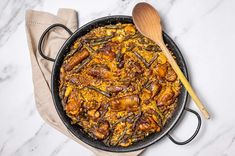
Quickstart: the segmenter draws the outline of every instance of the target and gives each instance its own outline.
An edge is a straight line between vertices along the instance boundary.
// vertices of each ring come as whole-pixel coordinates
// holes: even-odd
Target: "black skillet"
[[[89,145],[102,150],[114,152],[127,152],[139,150],[147,147],[155,143],[161,139],[166,136],[173,142],[179,145],[183,145],[188,143],[193,140],[198,133],[201,126],[201,119],[198,113],[193,110],[186,108],[186,104],[188,95],[184,87],[182,87],[181,92],[179,96],[178,103],[177,107],[173,114],[173,115],[159,133],[155,133],[148,136],[142,140],[135,143],[127,147],[122,147],[106,146],[103,142],[94,139],[84,132],[80,126],[71,124],[70,118],[68,117],[63,109],[59,95],[59,82],[60,68],[63,62],[64,58],[69,51],[69,47],[73,44],[76,39],[84,35],[93,29],[102,26],[110,24],[123,23],[133,23],[132,17],[128,16],[117,15],[115,16],[109,16],[97,19],[90,22],[81,27],[73,33],[65,26],[61,24],[54,24],[47,28],[43,33],[39,41],[38,48],[40,55],[44,58],[50,61],[54,62],[51,78],[51,91],[56,110],[60,117],[63,122],[70,132],[82,141]],[[50,58],[44,55],[42,51],[43,41],[44,37],[50,30],[55,27],[62,27],[71,35],[65,42],[62,46],[57,55],[55,59]],[[197,129],[191,137],[185,141],[177,141],[171,137],[170,132],[178,122],[184,111],[190,112],[196,115],[198,122]],[[176,57],[176,60],[181,69],[186,77],[188,78],[188,74],[185,62],[183,57],[180,51],[176,45],[173,41],[167,34],[163,32],[164,42],[168,44],[170,48]]]

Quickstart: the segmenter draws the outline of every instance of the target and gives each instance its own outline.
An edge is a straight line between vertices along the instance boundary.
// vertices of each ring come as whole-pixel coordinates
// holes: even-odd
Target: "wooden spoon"
[[[174,59],[164,43],[162,35],[162,30],[160,21],[160,17],[158,13],[150,4],[146,3],[142,2],[144,3],[138,3],[134,8],[132,12],[132,14],[134,21],[135,25],[140,32],[145,36],[149,38],[158,44],[167,58],[172,67],[177,74],[182,83],[196,104],[205,117],[206,119],[210,119],[209,114],[204,105],[203,105],[193,89],[188,81],[182,72]]]

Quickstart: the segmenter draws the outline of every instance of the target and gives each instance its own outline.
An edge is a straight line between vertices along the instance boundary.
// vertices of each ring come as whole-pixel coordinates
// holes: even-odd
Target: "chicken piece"
[[[107,59],[113,60],[116,56],[117,55],[113,52],[110,44],[106,44],[101,48],[99,49],[99,53],[100,51],[103,55],[103,56],[107,57]]]
[[[81,102],[81,100],[77,100],[73,98],[71,99],[69,99],[69,100],[65,107],[66,112],[72,115],[73,115],[77,116],[81,107],[82,100]]]
[[[98,139],[101,140],[105,139],[109,134],[109,123],[106,121],[101,121],[103,122],[99,123],[97,127],[92,130],[93,135]]]
[[[71,70],[77,65],[89,56],[89,52],[88,51],[84,49],[82,52],[78,52],[73,55],[74,56],[70,58],[72,59],[69,59],[67,63],[66,63],[64,68],[66,71],[70,71]]]
[[[169,66],[166,74],[165,77],[166,80],[172,82],[176,80],[177,76],[174,70],[170,67]]]
[[[114,111],[137,111],[139,106],[140,99],[139,99],[138,95],[128,95],[126,96],[117,98],[109,102],[110,104],[111,109]]]
[[[169,105],[173,103],[175,99],[174,97],[174,93],[172,89],[169,87],[168,86],[165,90],[160,96],[157,101],[157,104],[158,106],[163,105]]]
[[[94,66],[88,70],[88,74],[92,76],[100,79],[104,79],[107,80],[112,78],[113,76],[111,72],[110,71],[109,67],[105,65],[102,65],[98,64]]]
[[[167,70],[167,65],[165,64],[163,65],[158,65],[156,71],[157,69],[157,74],[162,78],[166,76]]]
[[[161,89],[161,85],[156,81],[155,81],[151,83],[148,88],[151,92],[152,96],[151,94],[151,98],[153,98],[158,94]]]
[[[81,107],[84,101],[83,100],[78,98],[78,95],[76,90],[72,90],[68,97],[68,101],[66,105],[65,104],[65,109],[66,113],[71,114],[69,115],[77,116],[79,113]]]
[[[141,118],[139,122],[139,127],[138,125],[139,130],[148,132],[160,131],[160,126],[158,126],[158,125],[151,116],[145,116]]]

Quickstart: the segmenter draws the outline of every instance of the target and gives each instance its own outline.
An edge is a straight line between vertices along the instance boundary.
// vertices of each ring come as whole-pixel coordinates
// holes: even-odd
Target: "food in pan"
[[[177,105],[178,97],[180,93],[181,85],[177,75],[171,67],[158,45],[138,32],[133,24],[123,24],[119,23],[115,25],[108,25],[94,29],[75,41],[69,50],[60,69],[60,85],[59,90],[62,103],[67,115],[71,118],[73,124],[77,124],[81,126],[84,132],[88,134],[93,138],[103,141],[108,146],[119,146],[126,147],[142,139],[151,134],[160,132],[168,120],[172,115]]]

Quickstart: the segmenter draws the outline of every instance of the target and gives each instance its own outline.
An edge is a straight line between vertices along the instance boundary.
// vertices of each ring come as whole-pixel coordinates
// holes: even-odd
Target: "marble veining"
[[[235,143],[234,145],[235,137],[235,127],[227,127],[223,129],[225,130],[220,131],[220,133],[218,134],[210,140],[204,144],[203,145],[201,149],[194,154],[194,156],[204,155],[208,155],[221,156],[221,155],[226,156],[232,154],[234,154],[235,150]],[[219,147],[217,147],[217,143],[218,144],[222,142],[223,144]]]
[[[174,144],[166,138],[151,146],[141,155],[145,156],[156,155],[173,156],[171,155],[191,156],[235,156],[235,111],[234,98],[235,88],[231,82],[235,80],[234,63],[235,52],[233,53],[235,36],[235,21],[234,17],[235,11],[235,0],[146,0],[144,1],[154,5],[158,10],[161,16],[164,30],[172,37],[179,47],[183,54],[188,65],[192,84],[199,93],[212,115],[212,119],[208,121],[203,120],[202,128],[196,139],[188,145],[178,146]],[[109,15],[131,15],[131,10],[136,3],[141,2],[141,0],[104,0],[100,1],[94,0],[73,0],[69,1],[63,0],[1,0],[0,5],[0,103],[1,107],[0,112],[0,156],[53,156],[76,155],[90,156],[94,154],[84,147],[74,142],[47,125],[40,117],[36,110],[33,94],[33,87],[31,75],[30,61],[26,39],[24,21],[25,10],[30,8],[50,12],[56,14],[58,8],[72,8],[78,11],[79,15],[79,24],[80,26],[94,19]],[[186,113],[185,119],[181,121],[174,131],[174,135],[178,140],[183,140],[189,137],[193,132],[197,120]],[[191,101],[187,106],[199,112]]]
[[[32,137],[27,140],[19,147],[11,154],[15,155],[13,154],[17,155],[15,154],[23,155],[22,150],[27,149],[23,147],[27,146],[33,142],[42,135],[46,135],[48,134],[48,130],[43,127],[45,127],[45,123],[40,126],[40,127]],[[31,149],[29,150],[34,150],[38,147],[36,146],[35,146]]]
[[[39,4],[43,1],[41,0],[32,0],[34,1],[28,0],[17,0],[19,1],[11,0],[1,0],[0,11],[0,34],[0,48],[16,30],[18,26],[19,25],[23,22],[24,18],[24,14],[26,9],[34,8],[37,5],[41,5]]]
[[[201,11],[199,11],[192,9],[193,10],[192,15],[188,16],[188,18],[183,22],[183,26],[180,27],[180,29],[176,29],[175,33],[173,29],[173,33],[173,37],[177,38],[181,36],[182,36],[187,33],[198,23],[211,13],[217,9],[224,0],[216,0],[212,2],[212,0],[210,0],[211,3],[208,3],[206,8]],[[173,6],[181,3],[179,2],[181,1],[172,1],[174,2],[169,4],[171,4],[170,10],[169,8],[168,11],[165,16],[167,17],[170,12],[172,7]],[[202,6],[205,5],[205,3],[198,3],[198,1],[197,2],[196,8],[198,4],[200,7],[204,7]],[[199,1],[203,1],[204,0],[199,0]],[[171,32],[172,30],[168,30]],[[176,4],[176,2],[177,2],[179,3]],[[171,15],[171,14],[169,15],[170,17]],[[184,18],[183,20],[185,20]],[[172,5],[173,4],[175,5]],[[163,16],[164,18],[164,15]],[[192,20],[193,19],[195,20]]]
[[[69,139],[67,139],[64,141],[59,145],[51,152],[50,156],[56,156],[62,149],[69,141]]]
[[[11,65],[6,65],[8,66],[5,66],[1,69],[0,74],[0,84],[4,82],[5,81],[9,80],[15,73],[16,75],[16,69]]]

